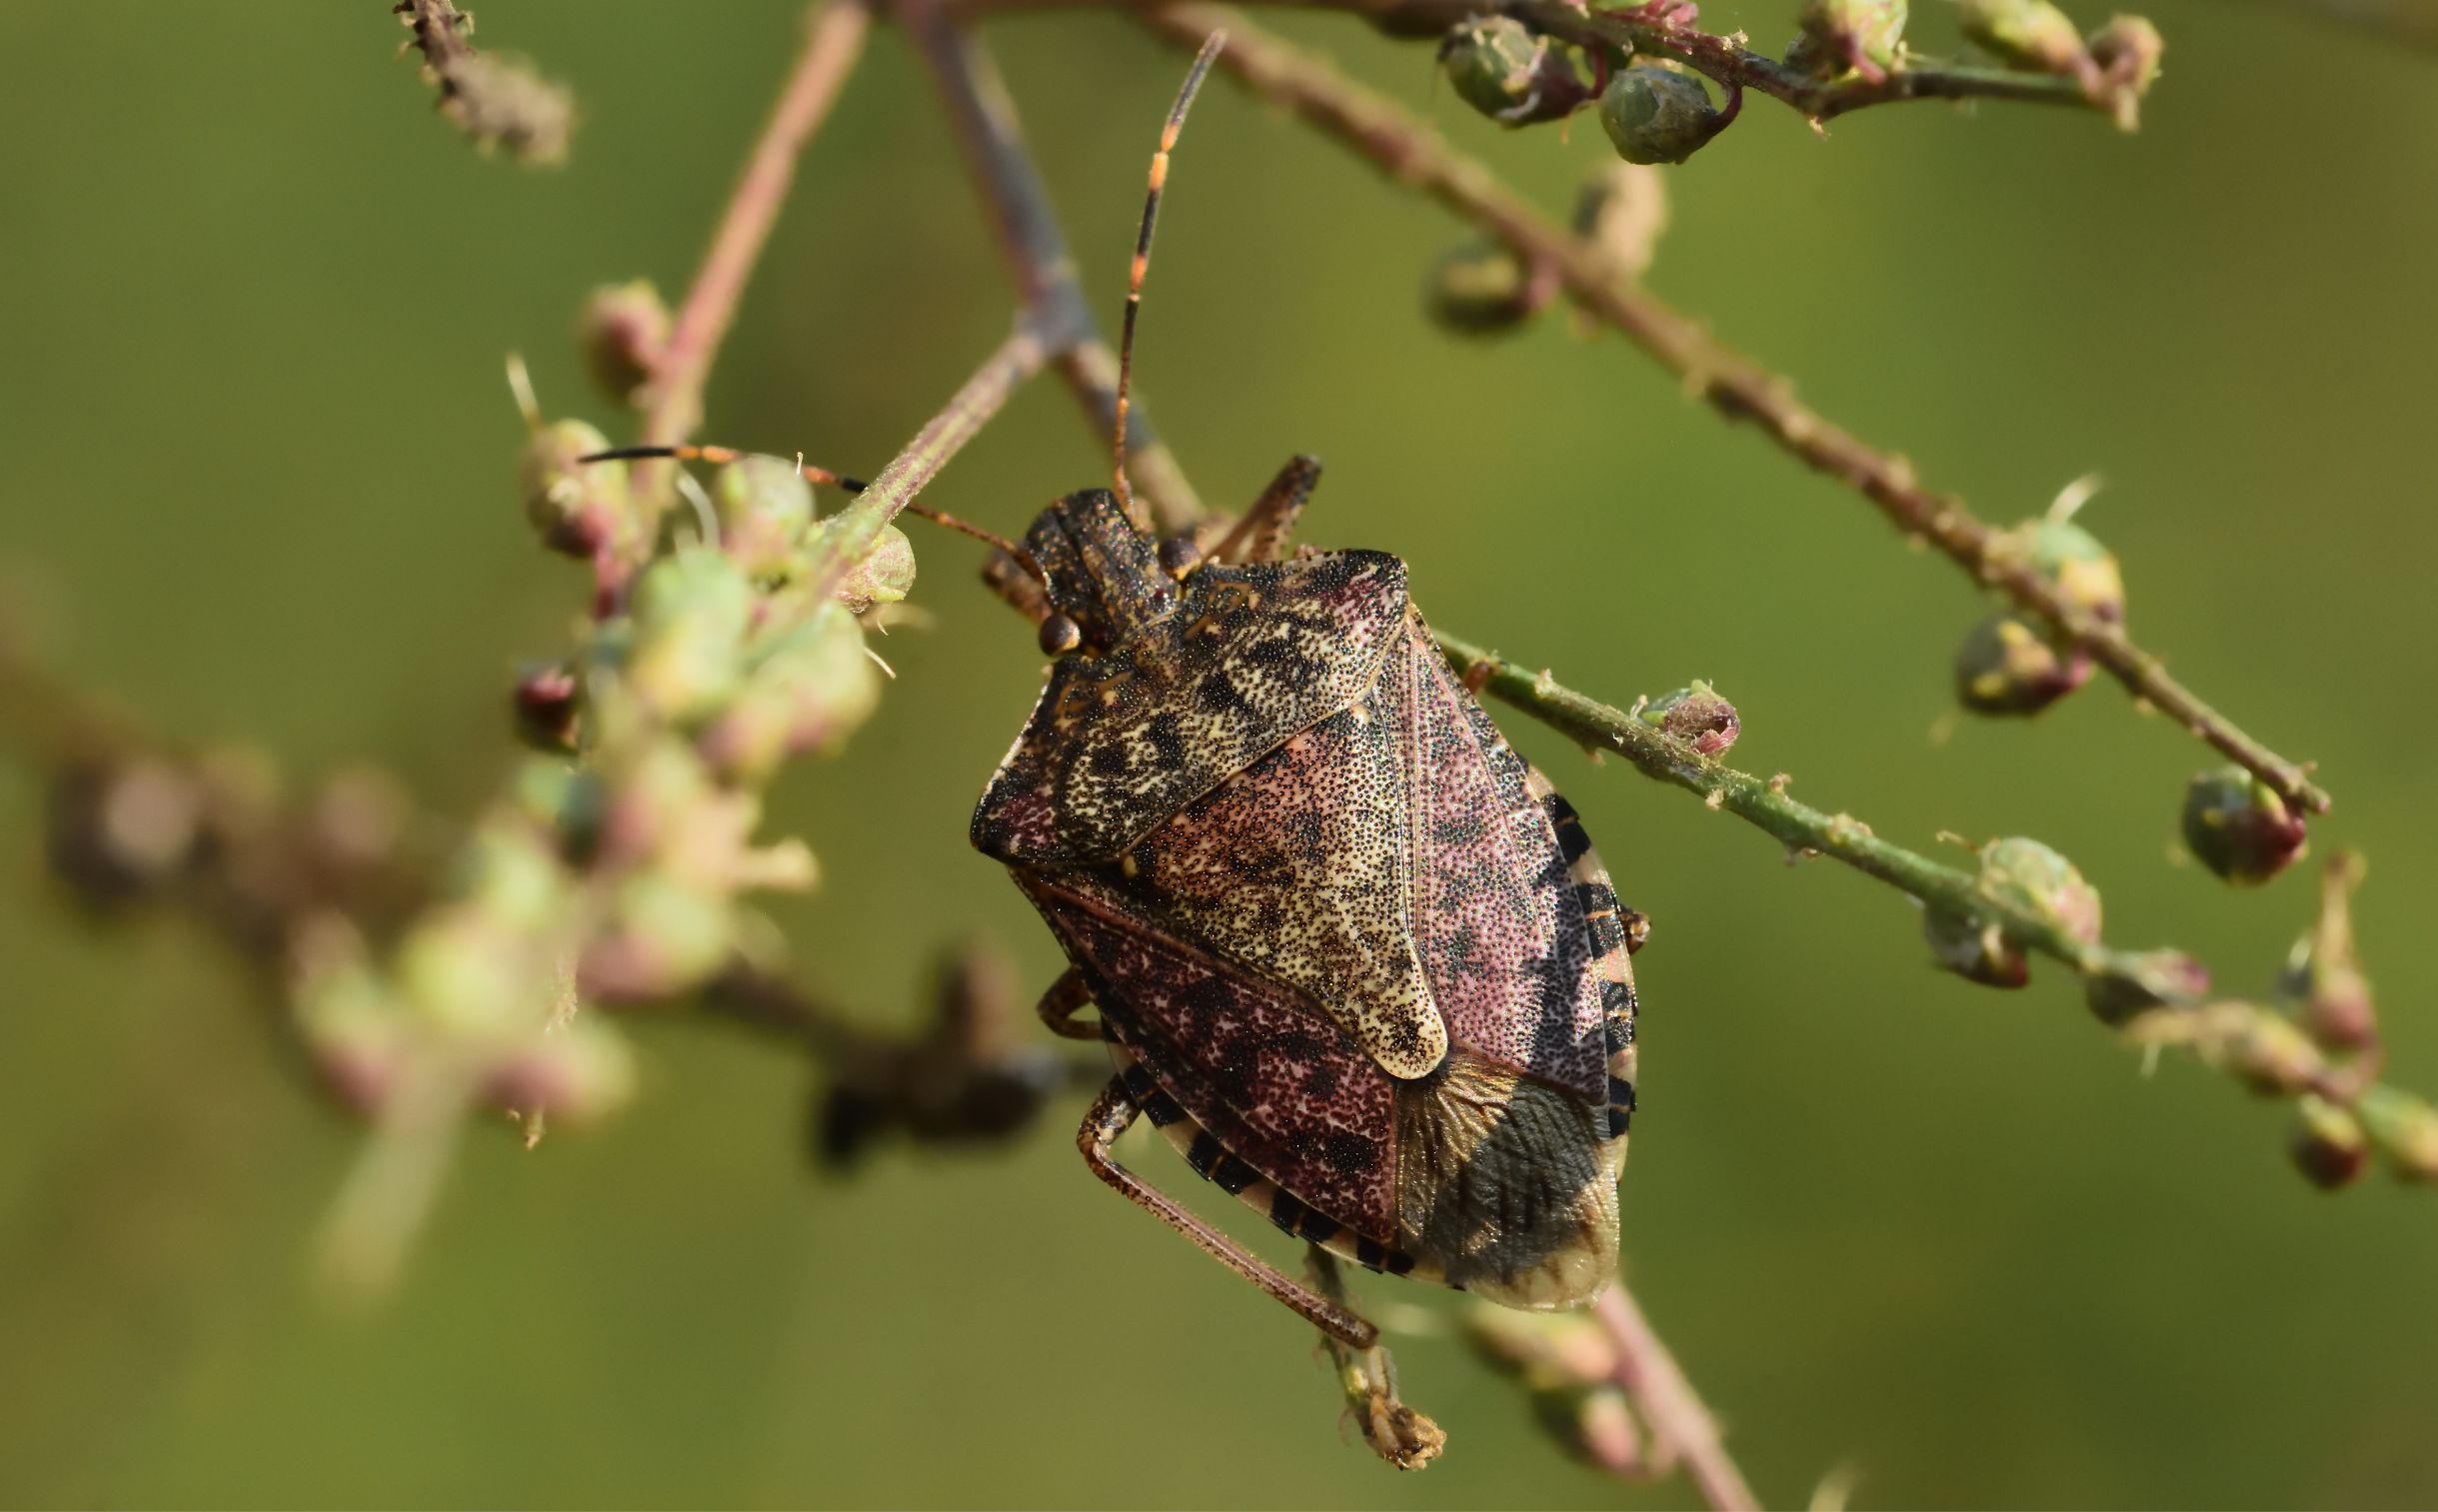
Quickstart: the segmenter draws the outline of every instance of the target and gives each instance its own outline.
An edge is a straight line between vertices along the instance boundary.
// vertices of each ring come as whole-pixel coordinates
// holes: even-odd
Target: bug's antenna
[[[724,446],[623,446],[578,457],[579,464],[621,461],[664,459],[726,466],[748,455]],[[1051,584],[1047,573],[1034,556],[1022,546],[961,518],[911,501],[901,508],[909,513],[992,546],[1006,553],[1047,589]],[[834,486],[852,494],[861,494],[869,486],[864,481],[805,463],[800,454],[795,461],[796,471],[808,482],[818,486]]]
[[[1215,32],[1208,38],[1191,67],[1170,112],[1150,168],[1147,194],[1130,272],[1129,291],[1123,319],[1113,433],[1113,457],[1117,500],[1128,518],[1140,527],[1145,524],[1133,495],[1126,468],[1132,366],[1137,323],[1159,208],[1171,157],[1193,101],[1224,41],[1224,32]]]

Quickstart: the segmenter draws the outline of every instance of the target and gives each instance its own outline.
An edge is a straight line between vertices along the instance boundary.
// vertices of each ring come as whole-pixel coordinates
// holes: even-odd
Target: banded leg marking
[[[1096,1100],[1079,1127],[1078,1145],[1088,1165],[1106,1182],[1195,1243],[1207,1253],[1331,1337],[1360,1350],[1376,1344],[1377,1329],[1351,1310],[1274,1270],[1114,1160],[1110,1147],[1140,1114],[1122,1076],[1113,1079]]]

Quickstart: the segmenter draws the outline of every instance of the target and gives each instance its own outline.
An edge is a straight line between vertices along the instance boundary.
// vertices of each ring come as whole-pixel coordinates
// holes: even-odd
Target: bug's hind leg
[[[1317,459],[1300,454],[1287,462],[1259,497],[1211,553],[1216,560],[1237,563],[1277,561],[1286,554],[1286,544],[1307,501],[1319,481],[1321,469]]]
[[[1057,978],[1045,992],[1037,1005],[1037,1012],[1047,1027],[1062,1037],[1100,1042],[1108,1036],[1099,1020],[1081,1021],[1074,1015],[1092,1001],[1091,989],[1079,971],[1071,967]]]
[[[1376,1344],[1377,1329],[1348,1308],[1284,1276],[1114,1160],[1111,1146],[1141,1113],[1126,1093],[1122,1079],[1112,1079],[1095,1102],[1078,1130],[1078,1143],[1087,1163],[1103,1180],[1197,1244],[1203,1250],[1331,1337],[1357,1349],[1368,1350]]]

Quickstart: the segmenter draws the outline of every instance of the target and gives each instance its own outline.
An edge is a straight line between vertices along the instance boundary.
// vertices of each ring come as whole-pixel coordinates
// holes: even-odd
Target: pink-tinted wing
[[[1226,1147],[1308,1206],[1360,1234],[1387,1244],[1395,1235],[1393,1082],[1332,1022],[1291,989],[1243,971],[1134,921],[1095,881],[1072,876],[1053,879],[1021,870],[1016,874],[1092,987],[1095,1000],[1164,1088]]]

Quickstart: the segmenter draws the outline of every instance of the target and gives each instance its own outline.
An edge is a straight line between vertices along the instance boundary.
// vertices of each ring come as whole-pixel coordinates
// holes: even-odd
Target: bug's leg
[[[980,576],[984,585],[1037,627],[1051,616],[1054,608],[1038,570],[1031,570],[1007,551],[995,551],[986,559]]]
[[[1040,999],[1036,1009],[1042,1020],[1054,1033],[1066,1038],[1100,1041],[1107,1037],[1099,1021],[1079,1022],[1074,1015],[1091,1002],[1091,991],[1080,972],[1071,967],[1058,977]]]
[[[1154,1188],[1113,1158],[1110,1146],[1138,1118],[1140,1110],[1126,1094],[1122,1079],[1113,1078],[1088,1112],[1078,1132],[1078,1144],[1088,1164],[1106,1182],[1196,1243],[1199,1247],[1327,1334],[1357,1349],[1371,1349],[1377,1340],[1376,1327],[1347,1308],[1286,1277]]]
[[[1250,508],[1212,552],[1215,560],[1239,563],[1276,561],[1285,555],[1287,541],[1320,476],[1320,462],[1307,455],[1298,455],[1285,464]]]

